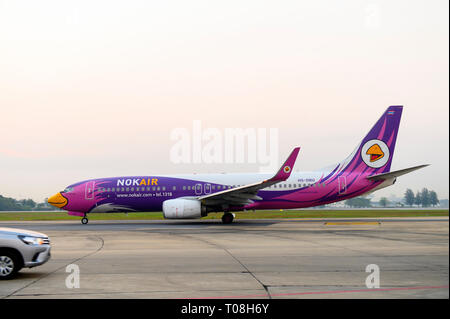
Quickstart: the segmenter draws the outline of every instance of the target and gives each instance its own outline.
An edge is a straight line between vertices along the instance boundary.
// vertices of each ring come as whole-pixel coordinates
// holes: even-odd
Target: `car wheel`
[[[19,259],[14,253],[10,252],[0,252],[0,280],[5,280],[13,278],[20,269]]]

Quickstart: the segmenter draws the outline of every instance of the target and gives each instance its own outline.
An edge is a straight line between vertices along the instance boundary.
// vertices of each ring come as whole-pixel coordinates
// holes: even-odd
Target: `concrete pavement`
[[[50,222],[1,222],[1,226],[36,230],[48,234],[52,241],[52,259],[45,265],[31,269],[23,269],[14,280],[0,282],[0,298],[203,298],[207,297],[254,298],[449,298],[448,278],[449,260],[448,234],[449,230],[448,218],[444,217],[398,219],[380,218],[373,224],[373,219],[337,220],[333,224],[328,220],[237,220],[231,225],[223,225],[215,220],[177,221],[92,221],[86,226],[72,221]],[[365,267],[374,263],[380,267],[380,289],[367,289],[365,282],[367,275]],[[80,270],[80,288],[68,289],[65,284],[68,274],[65,267],[70,264],[77,264]]]

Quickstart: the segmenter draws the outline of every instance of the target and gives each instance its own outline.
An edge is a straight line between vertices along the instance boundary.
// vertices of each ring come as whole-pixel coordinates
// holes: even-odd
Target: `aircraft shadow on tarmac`
[[[269,226],[277,223],[280,221],[260,220],[236,220],[231,224],[224,224],[219,220],[212,220],[190,221],[147,221],[144,220],[140,221],[128,221],[121,223],[120,221],[114,222],[103,221],[99,222],[93,221],[86,225],[80,225],[80,227],[99,225],[105,226],[109,225],[114,226],[114,225],[133,226],[159,226],[163,227],[168,226],[195,226],[202,227],[221,226],[225,227],[248,226],[260,227],[261,226]]]

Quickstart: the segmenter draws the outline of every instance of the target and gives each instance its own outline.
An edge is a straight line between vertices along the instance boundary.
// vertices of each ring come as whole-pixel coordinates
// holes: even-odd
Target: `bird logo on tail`
[[[383,152],[378,144],[373,144],[366,152],[366,154],[370,156],[370,162],[373,162],[378,160],[384,157],[384,152]]]
[[[389,160],[390,154],[389,148],[386,143],[377,139],[373,139],[366,142],[363,146],[361,150],[361,157],[365,164],[370,167],[375,168],[379,168],[387,164]]]

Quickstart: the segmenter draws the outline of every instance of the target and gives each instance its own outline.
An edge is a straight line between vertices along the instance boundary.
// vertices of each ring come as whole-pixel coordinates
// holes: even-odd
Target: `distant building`
[[[331,208],[346,208],[347,206],[346,204],[345,206],[345,201],[340,201],[342,202],[337,202],[325,205],[328,209],[328,207]]]
[[[441,208],[449,208],[449,199],[441,199],[440,201],[439,199],[439,204],[437,205]]]

